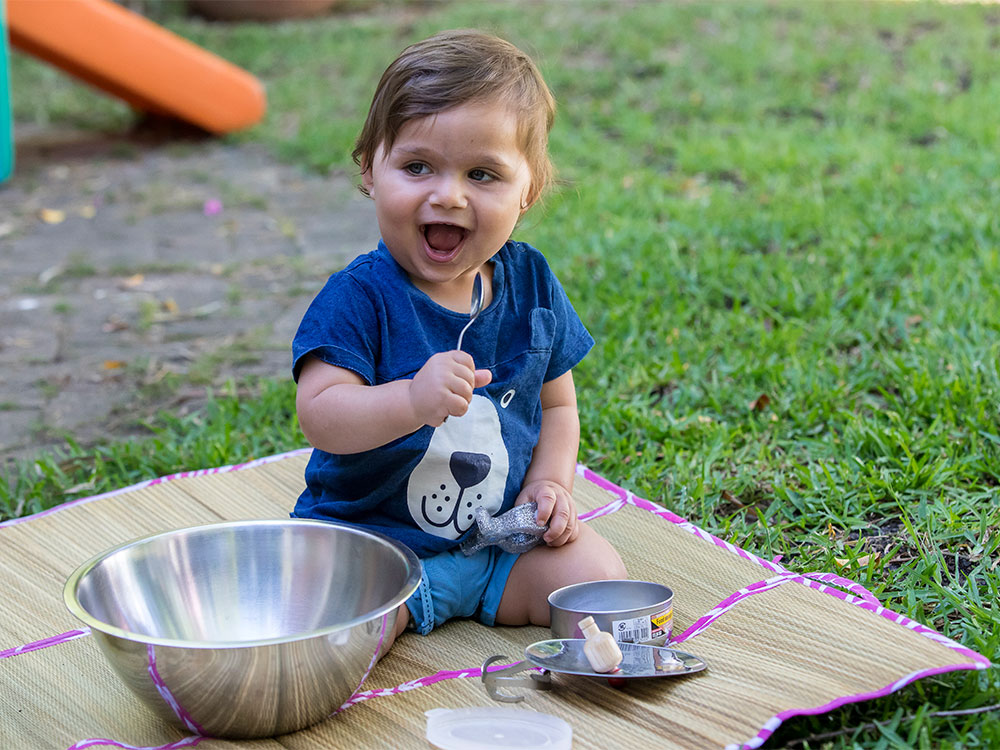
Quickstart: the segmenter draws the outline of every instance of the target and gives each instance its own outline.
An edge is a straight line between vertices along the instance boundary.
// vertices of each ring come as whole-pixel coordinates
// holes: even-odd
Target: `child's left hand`
[[[548,546],[555,547],[561,546],[575,540],[579,534],[579,523],[574,499],[568,490],[556,482],[548,480],[536,480],[524,486],[514,504],[519,505],[534,501],[538,506],[536,521],[539,525],[549,524],[549,530],[542,536]]]

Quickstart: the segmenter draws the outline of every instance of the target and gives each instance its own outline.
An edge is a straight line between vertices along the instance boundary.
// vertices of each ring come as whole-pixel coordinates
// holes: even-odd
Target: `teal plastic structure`
[[[6,180],[11,174],[13,167],[13,129],[10,102],[10,91],[9,58],[6,21],[4,0],[0,0],[0,182]]]

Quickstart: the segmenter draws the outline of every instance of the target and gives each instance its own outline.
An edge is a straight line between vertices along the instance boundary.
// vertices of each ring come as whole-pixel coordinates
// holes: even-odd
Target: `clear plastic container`
[[[499,707],[485,708],[435,709],[425,712],[427,723],[426,738],[434,746],[443,750],[499,750],[505,748],[517,748],[521,750],[569,750],[572,746],[572,729],[569,724],[557,717],[531,710]]]

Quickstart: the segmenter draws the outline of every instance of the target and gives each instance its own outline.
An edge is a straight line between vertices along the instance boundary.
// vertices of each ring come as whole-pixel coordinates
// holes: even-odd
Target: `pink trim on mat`
[[[626,506],[627,502],[623,499],[618,499],[587,512],[579,514],[578,519],[584,522],[611,514]]]
[[[635,495],[631,492],[613,483],[581,465],[577,466],[577,473],[601,488],[618,496],[621,502],[652,513],[673,523],[680,528],[702,539],[773,572],[781,574],[792,574],[789,570],[776,561],[769,561],[717,537],[698,527],[664,507]],[[845,579],[841,579],[860,593],[863,592],[874,601],[877,601],[873,595],[863,589],[860,585]]]
[[[355,694],[338,709],[338,713],[356,704],[373,698],[389,696],[432,685],[447,680],[482,676],[482,667],[470,669],[460,670],[442,670],[430,675],[414,679],[391,688],[369,690]],[[520,662],[512,662],[508,664],[490,665],[488,672],[504,669]]]
[[[156,666],[155,647],[147,643],[147,671],[151,680],[157,691],[179,720],[191,731],[198,735],[206,735],[205,731],[181,705],[172,693],[160,675]]]
[[[947,666],[921,670],[908,674],[884,688],[866,693],[840,697],[823,705],[811,708],[791,709],[779,713],[767,721],[757,735],[744,742],[727,745],[724,750],[754,750],[762,745],[777,729],[786,720],[798,716],[823,714],[853,703],[885,697],[920,679],[957,670],[974,669],[986,669],[988,666]]]
[[[781,575],[770,579],[753,583],[739,590],[725,599],[700,618],[681,634],[671,640],[671,644],[680,643],[703,632],[720,617],[741,601],[753,595],[771,590],[781,585],[797,579],[796,575]]]
[[[766,580],[753,583],[739,590],[725,599],[691,625],[684,633],[671,641],[677,643],[698,635],[705,630],[717,619],[723,614],[733,608],[736,604],[752,595],[769,591],[781,585],[792,581],[811,585],[808,579],[817,580],[829,580],[840,587],[853,583],[833,574],[813,573],[801,575],[792,573],[786,573]],[[863,598],[865,602],[881,608],[880,603],[869,592],[865,591],[868,596]],[[833,596],[840,592],[829,591]]]
[[[415,679],[390,688],[370,690],[353,694],[332,716],[342,712],[354,705],[375,698],[395,695],[448,680],[482,676],[482,667],[464,670],[442,670],[433,674]],[[80,750],[101,744],[109,745],[127,750],[172,750],[195,745],[207,737],[201,736],[190,736],[174,743],[152,747],[137,747],[110,740],[93,739],[80,741],[67,750]],[[497,664],[487,668],[490,672],[504,669],[520,662],[512,662],[508,664]]]
[[[152,746],[137,746],[121,743],[110,739],[94,738],[82,740],[69,747],[67,750],[84,750],[88,748],[100,746],[109,746],[123,749],[124,750],[179,750],[180,748],[193,747],[206,738],[201,736],[189,736],[176,741],[162,745]]]
[[[383,644],[386,632],[386,626],[388,614],[382,616],[379,638],[372,657],[366,670],[352,694],[346,702],[329,715],[334,716],[353,705],[352,701],[359,693],[361,687],[374,667],[376,663]]]
[[[11,657],[27,653],[63,643],[91,634],[90,628],[83,629],[70,631],[12,648],[0,651],[0,659]]]
[[[31,515],[7,520],[0,523],[0,528],[15,525],[39,518],[63,510],[97,500],[104,499],[128,492],[152,486],[177,479],[232,472],[252,468],[301,454],[311,452],[312,448],[302,448],[283,453],[256,459],[245,463],[176,473],[140,482],[130,486],[83,498],[78,498]]]

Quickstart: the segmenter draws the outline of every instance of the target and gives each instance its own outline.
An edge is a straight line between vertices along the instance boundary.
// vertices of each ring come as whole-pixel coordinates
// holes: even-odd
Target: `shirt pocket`
[[[494,382],[487,386],[487,392],[500,408],[502,422],[511,417],[516,424],[529,430],[532,435],[537,431],[541,416],[540,399],[541,390],[552,354],[555,336],[556,320],[552,311],[544,308],[535,308],[529,312],[527,336],[520,336],[520,347],[514,347],[510,350],[511,358],[494,366]]]
[[[546,308],[535,308],[530,311],[529,322],[529,352],[551,353],[554,344],[556,328],[556,320],[554,312]]]

